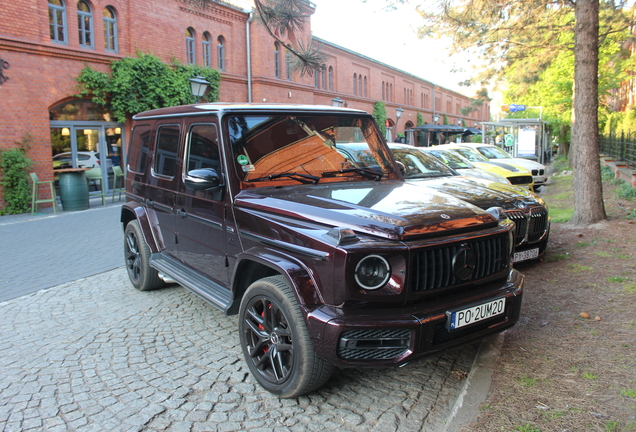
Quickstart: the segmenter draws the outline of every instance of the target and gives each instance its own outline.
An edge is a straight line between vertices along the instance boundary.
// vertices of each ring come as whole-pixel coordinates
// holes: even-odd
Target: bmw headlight
[[[391,269],[387,260],[381,256],[377,255],[368,255],[361,260],[357,265],[355,271],[355,280],[364,290],[375,290],[384,286],[388,281],[391,274]]]

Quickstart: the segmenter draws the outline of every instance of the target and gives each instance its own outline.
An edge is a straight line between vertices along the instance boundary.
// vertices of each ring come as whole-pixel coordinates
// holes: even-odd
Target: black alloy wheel
[[[127,271],[131,282],[135,288],[141,291],[145,291],[155,289],[164,285],[156,270],[150,266],[149,260],[150,258],[150,251],[144,239],[137,220],[132,220],[126,227],[124,234],[124,252]]]
[[[287,398],[294,397],[310,392],[323,385],[331,375],[332,367],[316,356],[294,293],[284,276],[273,276],[258,280],[249,287],[242,300],[239,315],[239,331],[244,357],[253,376],[265,389],[281,397]]]

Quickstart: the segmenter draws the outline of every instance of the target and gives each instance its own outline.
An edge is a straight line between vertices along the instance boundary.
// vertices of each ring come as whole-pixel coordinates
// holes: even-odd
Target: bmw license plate
[[[502,314],[505,312],[505,298],[501,298],[496,300],[461,310],[452,312],[447,312],[449,330],[453,330]]]
[[[533,249],[527,250],[514,253],[513,262],[517,263],[523,261],[536,258],[539,256],[539,248],[535,248]]]

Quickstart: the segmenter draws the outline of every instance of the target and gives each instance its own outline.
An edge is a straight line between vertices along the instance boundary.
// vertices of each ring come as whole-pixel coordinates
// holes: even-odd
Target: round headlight
[[[386,259],[378,255],[369,255],[361,260],[356,267],[355,272],[355,278],[358,284],[365,290],[374,290],[380,288],[386,284],[389,279],[391,272],[389,263]]]

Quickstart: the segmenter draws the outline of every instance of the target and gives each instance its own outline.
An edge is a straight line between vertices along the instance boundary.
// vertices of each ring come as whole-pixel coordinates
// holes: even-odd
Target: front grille
[[[506,212],[507,217],[512,220],[515,224],[515,246],[519,245],[525,240],[527,231],[528,221],[528,217],[523,211],[519,210],[511,210]]]
[[[338,348],[338,354],[341,358],[349,360],[385,360],[397,358],[405,353],[410,348],[411,331],[407,329],[372,329],[368,330],[353,330],[347,331],[341,334]]]
[[[412,267],[413,271],[409,286],[412,291],[421,292],[451,287],[475,281],[493,275],[506,269],[510,260],[507,236],[500,236],[458,243],[437,248],[425,249],[417,252],[413,258]],[[475,260],[474,267],[468,277],[458,278],[454,269],[454,260],[459,251],[465,248],[472,250]]]
[[[524,184],[531,184],[533,180],[531,176],[512,176],[514,177],[509,177],[508,179],[513,185]]]
[[[530,209],[530,214],[528,230],[528,242],[533,243],[539,241],[546,231],[548,226],[548,214],[547,210],[543,207],[537,207]]]

